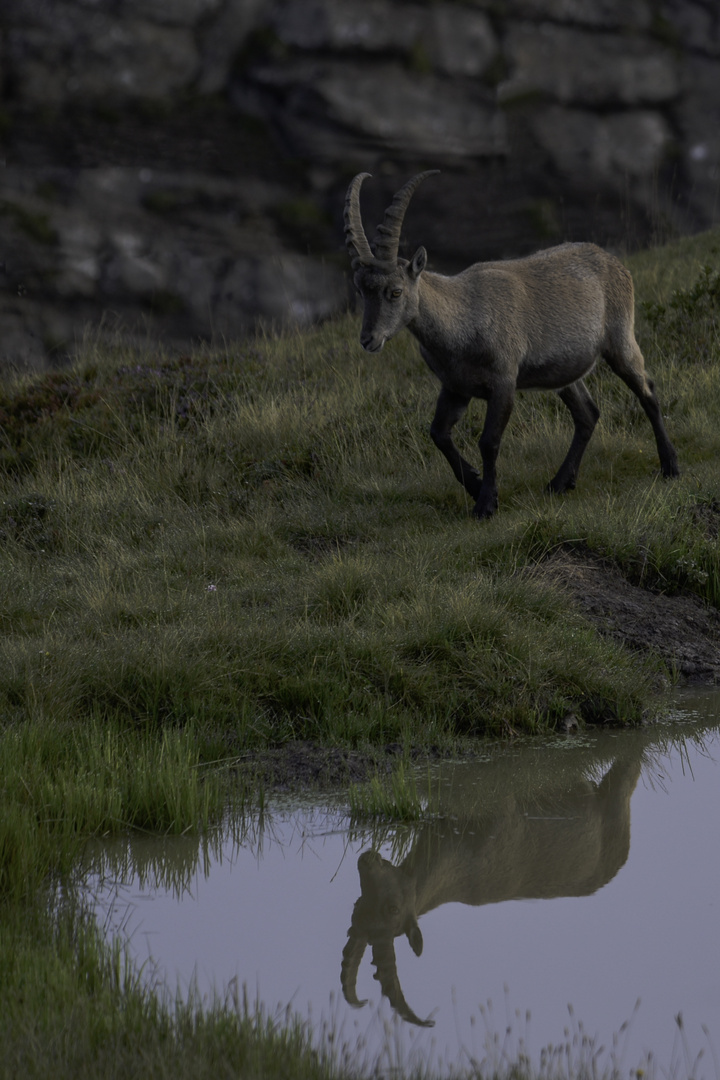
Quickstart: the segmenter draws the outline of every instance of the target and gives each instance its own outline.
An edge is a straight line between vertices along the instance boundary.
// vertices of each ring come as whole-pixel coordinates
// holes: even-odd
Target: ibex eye
[[[391,291],[391,297],[396,299],[400,297],[402,294],[402,289],[395,289]]]

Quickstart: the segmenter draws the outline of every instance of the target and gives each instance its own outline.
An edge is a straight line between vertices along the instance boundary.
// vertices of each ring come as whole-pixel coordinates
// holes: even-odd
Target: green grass
[[[96,721],[83,726],[33,720],[5,728],[0,744],[0,773],[2,780],[3,813],[0,822],[0,898],[18,901],[30,900],[48,881],[68,874],[87,836],[108,836],[129,828],[171,833],[207,828],[227,797],[227,787],[222,788],[216,771],[204,778],[198,766],[198,751],[192,730],[167,730],[154,734],[120,729],[116,723]]]
[[[0,828],[0,999],[6,1060],[0,1075],[114,1075],[186,1075],[201,1075],[209,1060],[221,1075],[282,1075],[291,1054],[293,1075],[323,1075],[297,1027],[261,1031],[245,1013],[166,1013],[106,953],[77,914],[47,921],[52,890],[63,890],[83,842],[132,827],[167,832],[208,829],[233,796],[227,772],[241,756],[301,738],[336,747],[462,748],[470,739],[552,731],[570,712],[584,721],[632,724],[656,710],[659,665],[597,635],[560,587],[531,571],[562,544],[608,558],[635,582],[668,591],[685,590],[720,605],[719,341],[716,233],[635,257],[640,341],[682,462],[679,482],[660,481],[650,426],[626,388],[602,366],[589,379],[602,414],[575,492],[560,499],[543,493],[571,439],[569,417],[554,395],[521,395],[503,441],[499,465],[501,511],[481,526],[428,435],[437,387],[406,334],[372,357],[359,349],[357,320],[341,319],[309,333],[251,341],[177,358],[86,340],[73,368],[0,386],[0,757],[4,816]],[[395,776],[397,791],[355,792],[358,816],[402,804],[408,817],[419,812],[408,785]],[[476,402],[457,436],[472,461],[483,408]]]
[[[0,484],[0,540],[3,550],[0,709],[13,718],[113,718],[122,725],[197,724],[200,739],[260,747],[300,737],[356,745],[550,728],[570,710],[591,719],[637,720],[646,706],[653,673],[584,626],[562,594],[521,571],[559,543],[581,545],[616,561],[635,579],[668,589],[689,588],[715,602],[720,592],[715,526],[716,386],[709,364],[677,370],[652,340],[648,345],[686,474],[678,485],[659,482],[650,428],[625,388],[606,371],[591,377],[604,414],[575,495],[559,500],[542,492],[570,436],[565,411],[553,396],[528,395],[519,400],[501,454],[501,512],[481,528],[471,519],[466,498],[426,435],[436,387],[406,338],[392,343],[378,359],[359,353],[356,322],[347,319],[308,335],[256,342],[225,354],[200,354],[181,360],[100,356],[90,344],[74,369],[5,390],[0,400],[6,472]],[[468,453],[477,459],[471,423],[460,432]]]
[[[0,970],[3,976],[2,1010],[0,1014],[1,1078],[79,1080],[101,1077],[116,1080],[163,1077],[221,1080],[238,1076],[307,1080],[321,1080],[334,1074],[331,1064],[310,1049],[306,1028],[290,1014],[270,1015],[243,998],[202,1009],[195,1003],[163,1003],[142,985],[119,948],[108,949],[93,925],[67,911],[51,922],[37,911],[7,914],[0,922]]]
[[[373,775],[370,780],[362,784],[352,784],[348,791],[348,804],[351,823],[355,824],[369,820],[416,821],[425,819],[434,812],[431,799],[422,795],[418,788],[417,779],[413,771],[401,761],[389,776]]]

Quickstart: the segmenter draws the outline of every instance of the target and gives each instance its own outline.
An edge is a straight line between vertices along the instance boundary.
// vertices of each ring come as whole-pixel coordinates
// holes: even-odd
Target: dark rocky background
[[[439,166],[443,172],[417,192],[407,218],[406,245],[426,244],[434,268],[453,270],[479,258],[509,256],[567,239],[591,239],[621,251],[708,227],[717,220],[720,182],[720,3],[712,0],[443,0],[425,3],[395,0],[2,0],[0,7],[0,363],[23,368],[64,361],[89,324],[104,334],[137,334],[181,347],[198,338],[234,339],[261,321],[304,325],[346,307],[348,292],[341,217],[346,182],[360,169],[375,174],[362,193],[369,229],[375,225],[394,190],[414,171]]]

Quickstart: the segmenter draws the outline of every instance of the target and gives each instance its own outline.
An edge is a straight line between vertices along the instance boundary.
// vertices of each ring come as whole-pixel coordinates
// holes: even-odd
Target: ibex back
[[[558,494],[575,488],[580,463],[600,413],[583,381],[600,355],[636,395],[654,430],[663,477],[678,476],[677,454],[665,431],[661,410],[634,334],[634,304],[632,276],[618,259],[591,243],[567,243],[520,259],[475,264],[453,277],[426,271],[427,251],[420,246],[410,260],[397,258],[403,219],[414,190],[436,170],[415,175],[394,197],[371,245],[364,234],[358,196],[367,173],[358,174],[349,185],[345,206],[345,234],[353,261],[354,283],[365,303],[360,342],[367,352],[378,352],[390,338],[406,326],[418,340],[423,358],[442,385],[430,431],[433,441],[446,457],[455,476],[475,502],[473,514],[482,520],[497,510],[496,461],[502,434],[511,415],[516,389],[555,390],[572,415],[575,430],[568,453],[547,489]],[[450,433],[474,396],[487,401],[487,412],[480,440],[483,476],[460,455]]]

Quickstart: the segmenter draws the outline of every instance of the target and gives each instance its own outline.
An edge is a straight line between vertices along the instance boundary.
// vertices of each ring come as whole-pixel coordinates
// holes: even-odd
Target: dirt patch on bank
[[[377,755],[346,749],[325,747],[306,741],[297,741],[253,754],[246,763],[251,772],[255,773],[264,785],[276,791],[307,789],[337,789],[366,780],[378,762],[381,752]]]
[[[393,743],[365,750],[327,747],[307,741],[297,741],[249,755],[243,766],[256,776],[266,786],[275,791],[321,790],[326,791],[346,789],[351,783],[363,783],[376,774],[390,774],[397,761],[403,757],[404,749],[401,743]],[[411,759],[420,758],[424,761],[438,760],[444,753],[435,746],[427,749],[410,751]]]
[[[628,581],[616,567],[592,555],[560,548],[543,562],[537,572],[568,592],[574,603],[599,631],[619,641],[629,649],[640,652],[653,652],[663,660],[669,673],[690,684],[711,684],[720,682],[720,613],[692,595],[666,595],[637,586]]]

